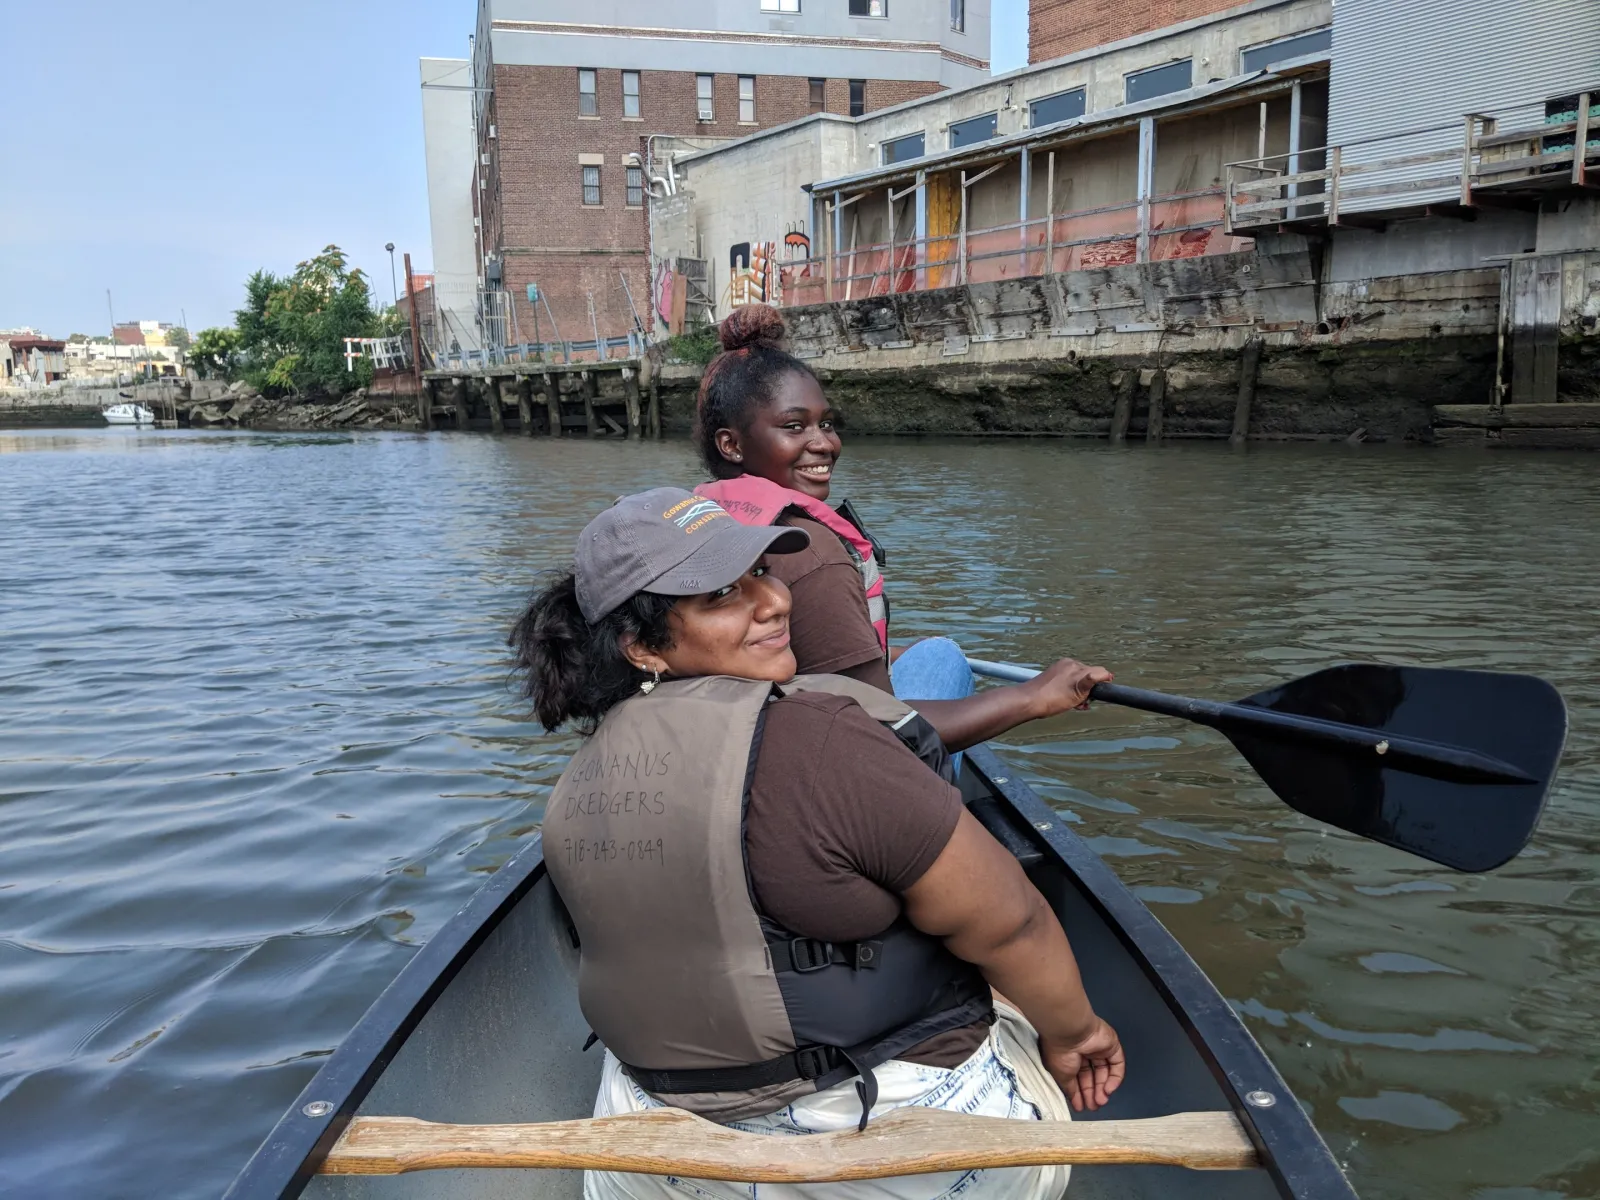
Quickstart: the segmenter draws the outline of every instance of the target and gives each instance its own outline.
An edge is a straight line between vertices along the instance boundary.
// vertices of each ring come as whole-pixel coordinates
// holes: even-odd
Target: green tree
[[[268,395],[336,395],[371,382],[371,362],[361,359],[352,373],[346,366],[344,338],[380,336],[384,322],[373,310],[365,273],[351,268],[342,250],[330,244],[319,255],[299,264],[287,278],[259,269],[246,282],[246,304],[235,314],[241,375]]]
[[[204,378],[232,378],[238,363],[240,343],[240,335],[235,328],[209,328],[201,331],[190,344],[188,350],[188,361]]]
[[[192,340],[188,331],[180,326],[175,326],[165,331],[165,339],[168,345],[177,350],[180,354],[189,349],[192,344]]]

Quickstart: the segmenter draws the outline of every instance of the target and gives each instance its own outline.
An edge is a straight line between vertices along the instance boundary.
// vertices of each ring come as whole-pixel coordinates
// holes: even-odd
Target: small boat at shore
[[[109,425],[154,425],[156,420],[154,412],[141,404],[135,402],[112,405],[103,410],[104,418]]]
[[[584,1047],[590,1032],[577,1003],[577,939],[546,874],[542,843],[536,837],[418,952],[301,1092],[227,1192],[228,1200],[410,1200],[481,1200],[510,1195],[538,1200],[579,1200],[583,1178],[578,1170],[524,1169],[566,1163],[597,1166],[627,1152],[626,1138],[591,1120],[603,1056]],[[1115,1022],[1127,1053],[1130,1072],[1109,1106],[1056,1127],[1078,1138],[1160,1125],[1156,1118],[1204,1129],[1213,1151],[1209,1161],[1175,1143],[1149,1155],[1075,1159],[1069,1200],[1351,1200],[1356,1195],[1299,1102],[1227,1001],[1165,928],[1070,827],[986,746],[969,750],[961,785],[970,810],[1021,863],[1050,902],[1071,939],[1094,1007]],[[804,1152],[798,1143],[818,1143],[813,1163],[832,1165],[893,1142],[899,1112],[875,1119],[866,1132],[761,1140],[773,1160]],[[748,1142],[754,1138],[666,1111],[605,1120],[650,1123],[660,1130],[655,1144],[684,1155],[699,1141]],[[433,1153],[408,1138],[458,1134],[454,1153]],[[961,1157],[961,1133],[953,1126],[939,1145]],[[551,1156],[529,1147],[541,1134],[560,1151]],[[924,1112],[921,1117],[984,1123],[984,1118]],[[1041,1131],[1041,1122],[987,1122]],[[591,1155],[577,1164],[572,1148],[587,1144]]]

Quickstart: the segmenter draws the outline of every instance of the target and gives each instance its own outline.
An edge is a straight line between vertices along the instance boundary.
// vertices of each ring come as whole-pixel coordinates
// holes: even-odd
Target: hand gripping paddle
[[[1113,684],[1096,685],[1091,699],[1179,717],[1217,729],[1229,739],[1275,794],[1297,811],[1350,832],[1462,871],[1487,871],[1508,862],[1527,844],[1540,818],[1565,739],[1567,722],[1565,703],[1554,687],[1538,677],[1463,670],[1352,664],[1330,668],[1229,704],[1199,700]],[[1040,673],[1017,665],[968,660],[974,673],[1019,683]]]

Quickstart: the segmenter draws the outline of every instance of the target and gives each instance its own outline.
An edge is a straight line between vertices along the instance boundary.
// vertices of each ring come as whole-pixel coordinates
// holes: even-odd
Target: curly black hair
[[[716,431],[725,428],[747,430],[753,412],[773,400],[778,384],[786,374],[797,373],[816,378],[811,368],[781,348],[786,326],[777,310],[763,303],[738,307],[720,324],[719,337],[723,349],[704,370],[698,394],[694,440],[704,465],[713,478],[726,479],[743,474],[742,467],[725,459],[715,444]]]
[[[535,715],[548,732],[572,720],[583,735],[591,734],[609,710],[635,692],[650,675],[631,664],[623,652],[624,641],[633,641],[655,653],[671,648],[673,642],[668,619],[677,598],[641,592],[593,623],[585,619],[577,603],[575,574],[570,571],[552,576],[533,594],[507,639],[513,651],[513,674],[523,676],[521,693],[533,702]]]

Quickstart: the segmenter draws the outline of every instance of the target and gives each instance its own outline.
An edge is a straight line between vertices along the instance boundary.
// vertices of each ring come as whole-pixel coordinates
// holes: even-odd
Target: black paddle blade
[[[1353,724],[1391,734],[1470,748],[1520,768],[1533,782],[1519,784],[1468,783],[1425,777],[1366,758],[1263,738],[1223,725],[1222,730],[1277,795],[1295,809],[1320,821],[1462,871],[1486,872],[1510,860],[1527,844],[1540,818],[1567,733],[1565,702],[1551,684],[1533,676],[1353,663],[1325,670],[1239,701],[1241,705]]]

